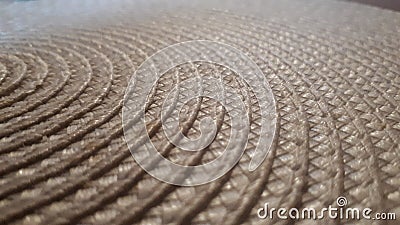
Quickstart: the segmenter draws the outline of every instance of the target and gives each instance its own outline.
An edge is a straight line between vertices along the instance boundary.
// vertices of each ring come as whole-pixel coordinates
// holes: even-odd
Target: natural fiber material
[[[335,205],[337,196],[346,196],[351,207],[370,207],[375,212],[396,212],[400,217],[400,13],[345,2],[325,1],[242,3],[237,2],[171,7],[164,12],[136,14],[144,3],[133,3],[114,1],[115,5],[109,9],[95,10],[77,19],[70,15],[57,17],[59,21],[52,23],[45,12],[31,24],[25,18],[41,14],[34,11],[10,18],[0,13],[5,18],[0,35],[0,224],[277,224],[338,224],[347,222],[327,219],[321,221],[260,220],[256,211],[267,202],[273,207],[311,207],[320,208]],[[136,164],[124,141],[121,120],[121,109],[125,89],[136,68],[148,57],[163,48],[178,42],[204,39],[217,41],[231,45],[246,53],[261,69],[271,86],[276,102],[278,122],[274,143],[270,153],[261,166],[254,173],[247,170],[250,159],[246,154],[232,171],[212,183],[194,187],[180,187],[163,183],[150,176]],[[148,107],[147,117],[153,143],[174,162],[187,162],[191,156],[197,164],[210,161],[220,154],[229,139],[230,130],[229,119],[218,103],[207,99],[198,99],[189,103],[181,119],[182,128],[189,137],[197,137],[199,120],[210,114],[217,122],[219,134],[203,155],[180,155],[180,151],[169,144],[160,127],[159,113],[162,102],[179,77],[181,82],[194,74],[190,65],[182,65],[160,79]],[[229,85],[240,91],[248,103],[252,133],[247,148],[253,148],[258,138],[260,118],[257,102],[232,72],[221,66],[204,63],[195,63],[199,74],[222,74]],[[376,221],[355,220],[350,223],[369,224]],[[2,11],[16,9],[20,5],[7,5]],[[92,1],[87,7],[96,7]]]

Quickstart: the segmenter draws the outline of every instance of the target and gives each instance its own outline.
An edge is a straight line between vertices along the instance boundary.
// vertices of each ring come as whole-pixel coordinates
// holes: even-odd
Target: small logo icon
[[[338,197],[336,201],[337,201],[337,205],[340,207],[344,207],[345,206],[349,203],[348,202],[346,198],[342,196]]]

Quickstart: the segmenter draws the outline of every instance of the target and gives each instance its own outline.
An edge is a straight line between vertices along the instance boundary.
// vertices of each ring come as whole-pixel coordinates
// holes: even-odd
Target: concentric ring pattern
[[[140,6],[132,3],[127,7],[114,7],[109,10],[116,17],[107,21],[101,18],[101,9],[80,25],[75,23],[44,26],[43,21],[31,31],[7,31],[9,23],[0,33],[0,224],[291,224],[343,223],[384,224],[391,221],[344,221],[330,220],[320,221],[262,220],[257,217],[257,210],[267,202],[273,207],[325,207],[336,204],[336,197],[346,196],[350,207],[371,207],[376,212],[395,212],[400,215],[400,13],[344,2],[326,1],[282,2],[274,4],[269,1],[244,7],[243,3],[198,7],[194,4],[190,7],[183,6],[145,16],[129,15]],[[269,82],[276,101],[278,123],[273,147],[263,164],[252,173],[247,170],[250,158],[247,153],[230,172],[212,183],[194,187],[178,187],[161,182],[147,174],[135,162],[128,149],[123,136],[121,111],[125,89],[131,77],[142,62],[159,50],[170,45],[188,40],[213,40],[231,45],[247,54],[260,68]],[[223,107],[210,99],[200,97],[186,104],[179,117],[183,133],[190,137],[198,136],[199,120],[210,115],[216,122],[218,133],[213,143],[200,153],[182,155],[164,136],[160,120],[160,107],[174,85],[194,76],[218,76],[242,95],[251,120],[251,132],[247,149],[253,149],[260,137],[260,111],[254,95],[234,73],[223,66],[197,62],[174,68],[159,80],[149,98],[146,115],[149,135],[159,151],[172,161],[193,164],[210,161],[222,153],[230,134],[230,121]]]

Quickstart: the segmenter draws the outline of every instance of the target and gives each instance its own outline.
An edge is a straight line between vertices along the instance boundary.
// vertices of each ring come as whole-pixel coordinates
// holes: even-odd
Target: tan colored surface
[[[122,7],[118,19],[95,23],[90,20],[81,26],[46,28],[41,32],[15,34],[11,32],[0,37],[0,223],[19,224],[173,224],[177,223],[196,224],[311,224],[342,223],[338,221],[261,221],[255,213],[266,201],[276,207],[324,207],[335,203],[337,196],[346,196],[351,207],[370,207],[376,212],[396,212],[400,217],[400,43],[400,14],[355,4],[327,1],[317,4],[284,2],[275,5],[270,2],[250,5],[246,8],[239,4],[230,4],[230,12],[202,8],[155,14],[149,19],[130,21],[129,7]],[[245,156],[231,172],[212,183],[196,187],[180,187],[164,184],[151,177],[138,167],[127,148],[123,138],[121,122],[121,106],[125,88],[130,77],[138,66],[150,55],[167,46],[181,41],[199,39],[217,40],[235,46],[248,54],[262,70],[269,82],[277,102],[279,124],[273,149],[260,168],[253,172],[247,171],[249,157]],[[208,151],[197,160],[205,162],[215,157],[222,149],[229,136],[229,121],[215,102],[204,99],[192,102],[182,122],[189,136],[195,136],[198,121],[207,114],[215,115],[220,132]],[[148,111],[149,125],[154,143],[168,153],[172,160],[183,160],[178,150],[168,145],[159,128],[159,107],[174,81],[171,73],[161,80]],[[251,148],[258,131],[259,113],[250,93],[244,93],[250,100],[253,136],[247,148]],[[243,90],[235,77],[223,68],[199,65],[199,73],[225,73],[234,87]],[[182,80],[190,76],[190,69],[184,67],[176,69]],[[351,221],[357,224],[369,224],[376,221]]]

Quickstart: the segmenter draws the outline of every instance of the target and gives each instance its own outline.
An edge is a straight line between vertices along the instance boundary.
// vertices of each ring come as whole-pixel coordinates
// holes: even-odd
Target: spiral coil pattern
[[[336,12],[343,10],[345,16],[333,22],[327,7],[304,5],[301,18],[285,18],[267,19],[255,14],[215,10],[196,10],[192,12],[166,13],[141,23],[130,23],[129,19],[113,24],[78,27],[49,28],[46,32],[35,32],[29,35],[3,34],[0,40],[0,224],[255,224],[298,223],[291,221],[261,221],[257,216],[257,209],[267,202],[276,207],[324,207],[335,204],[339,196],[345,196],[350,206],[369,207],[377,211],[391,211],[399,213],[400,207],[400,59],[400,14],[354,4],[329,2]],[[130,79],[136,70],[149,56],[170,45],[191,40],[211,40],[229,44],[248,54],[261,70],[270,86],[276,102],[277,124],[276,133],[270,154],[254,172],[247,171],[251,154],[245,154],[234,168],[214,182],[196,187],[179,187],[161,182],[147,174],[134,160],[125,142],[121,123],[124,93]],[[209,162],[222,153],[230,134],[230,120],[221,104],[206,98],[194,99],[187,104],[179,116],[182,133],[189,137],[198,137],[200,120],[211,115],[218,131],[214,140],[204,151],[182,154],[164,135],[160,117],[160,108],[171,89],[178,83],[190,79],[196,74],[213,74],[223,77],[225,83],[239,92],[247,109],[250,122],[250,133],[246,149],[254,149],[260,136],[261,112],[253,92],[230,70],[218,65],[197,62],[191,65],[184,64],[171,70],[160,79],[148,98],[146,109],[147,130],[150,138],[161,154],[172,161],[196,164]],[[368,29],[359,28],[346,11],[356,10],[375,17]],[[328,19],[318,21],[316,16],[306,14],[307,10],[315,10]]]

